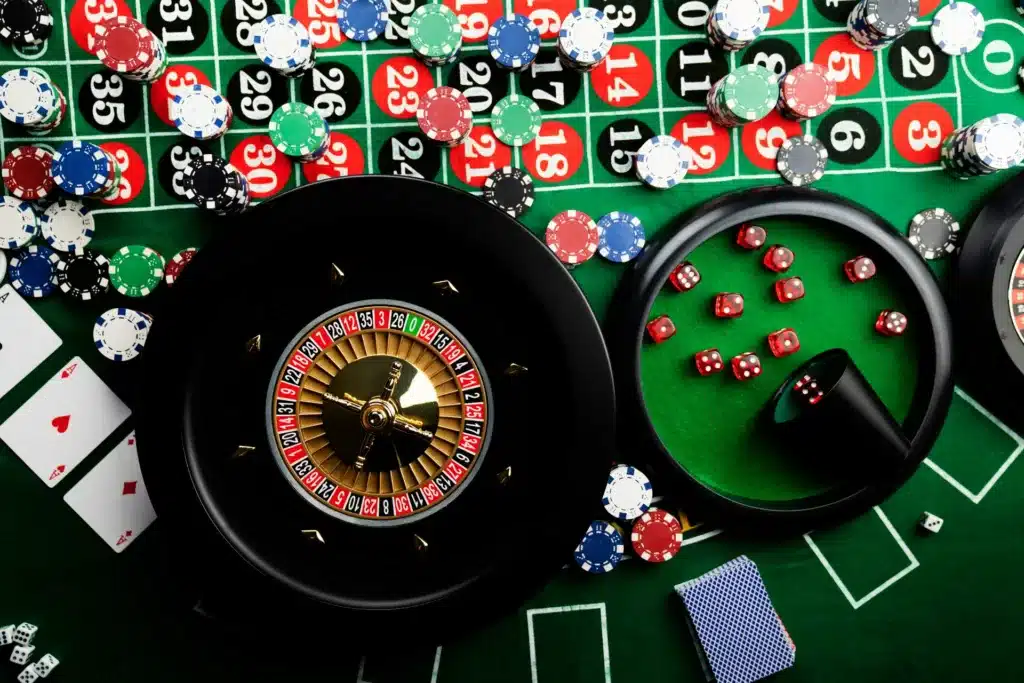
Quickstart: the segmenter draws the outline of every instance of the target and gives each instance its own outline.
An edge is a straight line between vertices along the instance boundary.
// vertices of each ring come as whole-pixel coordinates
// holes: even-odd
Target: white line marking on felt
[[[1019,89],[1019,86],[1015,84],[1005,88],[997,88],[983,84],[972,74],[967,64],[966,55],[962,55],[960,61],[966,75],[974,84],[986,91],[998,94],[1016,93]],[[1009,25],[1024,34],[1024,28],[1019,23],[1004,19],[992,19],[985,22],[987,27],[993,24],[1002,24]]]
[[[557,614],[590,610],[598,610],[600,614],[602,636],[604,683],[611,683],[610,658],[606,608],[605,603],[584,604],[532,609],[527,611],[527,622],[531,676],[531,683],[538,683],[538,677],[536,647],[533,620],[536,615]]]
[[[893,526],[880,507],[875,506],[874,510],[886,528],[910,562],[910,565],[894,575],[860,599],[855,599],[851,593],[818,546],[814,543],[809,534],[803,534],[804,539],[846,599],[854,610],[858,609],[921,565]]]

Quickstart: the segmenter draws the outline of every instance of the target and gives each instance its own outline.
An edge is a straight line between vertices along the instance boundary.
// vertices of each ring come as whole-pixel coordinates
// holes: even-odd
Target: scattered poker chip
[[[111,282],[117,291],[123,295],[135,298],[148,296],[159,284],[164,274],[164,261],[161,255],[148,247],[137,245],[129,245],[121,248],[110,258],[109,275]]]
[[[192,154],[189,158],[182,172],[182,188],[186,197],[199,207],[208,209],[220,215],[227,215],[239,213],[248,207],[251,198],[248,183],[242,174],[231,164],[222,158],[209,154]]]
[[[96,41],[94,45],[95,54],[106,67],[131,80],[153,82],[165,71],[168,55],[161,41],[138,20],[126,15],[119,15],[102,21],[93,28]]]
[[[676,139],[667,135],[660,135],[649,139],[639,149],[635,158],[635,168],[637,176],[648,186],[659,189],[668,189],[684,180],[692,161],[692,150]]]
[[[15,253],[11,256],[8,268],[10,283],[18,293],[27,298],[40,298],[48,296],[57,288],[57,265],[61,260],[59,255],[48,247],[40,245],[31,245]]]
[[[646,236],[644,228],[639,218],[634,215],[624,212],[613,211],[601,218],[598,222],[600,237],[598,253],[609,261],[621,263],[630,261],[640,254],[646,243]]]
[[[22,68],[9,71],[0,76],[0,115],[13,123],[29,126],[38,124],[51,117],[59,107],[60,101],[52,82],[41,73],[29,68]]]
[[[956,251],[960,227],[959,223],[947,212],[940,207],[919,212],[913,218],[908,229],[908,240],[926,260],[940,259]]]
[[[455,145],[470,133],[472,126],[472,109],[468,100],[461,91],[449,86],[439,86],[429,90],[421,97],[417,110],[417,122],[423,133],[433,140],[446,145]]]
[[[435,63],[444,63],[458,53],[463,41],[462,30],[457,14],[444,4],[428,4],[418,7],[410,16],[407,31],[407,36],[414,51],[421,57]]]
[[[4,160],[2,166],[2,177],[6,189],[17,198],[32,201],[45,198],[54,190],[55,184],[51,174],[53,155],[47,150],[34,146],[23,146],[12,149]]]
[[[81,301],[91,300],[109,291],[109,261],[101,254],[90,250],[86,250],[80,253],[71,255],[57,264],[57,283],[60,290],[71,297]]]
[[[105,189],[109,184],[116,165],[111,163],[111,159],[99,146],[80,140],[72,140],[61,145],[53,155],[51,174],[56,185],[66,192],[78,196],[93,195]]]
[[[374,41],[387,27],[389,13],[387,0],[339,0],[336,12],[337,22],[342,32],[347,38],[360,42]]]
[[[171,260],[166,264],[165,271],[165,281],[168,286],[173,285],[198,251],[196,248],[189,247],[173,256]]]
[[[826,146],[813,136],[806,135],[787,138],[779,148],[776,161],[778,171],[786,181],[795,186],[801,186],[810,184],[822,178],[824,174],[828,158]]]
[[[666,511],[656,508],[651,508],[637,519],[632,528],[631,535],[632,546],[637,555],[643,560],[654,563],[669,561],[682,547],[683,536],[682,525],[678,519]]]
[[[618,465],[610,471],[602,499],[602,504],[609,515],[622,520],[631,520],[641,516],[648,511],[652,502],[653,492],[651,483],[647,476],[635,467],[624,465]]]
[[[30,203],[10,197],[0,197],[0,248],[9,249],[17,249],[27,245],[38,232],[39,227],[37,217]]]
[[[313,48],[308,31],[304,25],[296,19],[284,14],[271,14],[253,27],[252,35],[253,45],[257,58],[269,67],[282,72],[301,70],[311,62],[313,55]]]
[[[0,284],[3,284],[6,278],[8,266],[8,262],[6,254],[4,251],[0,250]]]
[[[535,192],[532,179],[527,173],[518,168],[507,166],[493,172],[486,179],[483,188],[483,196],[486,201],[515,218],[521,217],[534,201]]]
[[[0,0],[0,37],[19,46],[28,46],[40,44],[50,37],[54,23],[52,14],[44,0]]]
[[[285,155],[311,161],[323,155],[329,141],[329,129],[326,121],[312,106],[302,103],[293,103],[289,102],[284,104],[274,112],[270,119],[268,133],[274,146]]]
[[[612,571],[620,562],[624,553],[624,545],[622,536],[615,526],[603,521],[594,521],[590,525],[574,552],[574,558],[580,568],[589,573],[596,574],[602,574]]]
[[[507,69],[520,70],[528,66],[535,60],[541,45],[540,31],[527,16],[512,13],[496,19],[491,25],[488,31],[487,45],[489,53],[498,65]]]
[[[566,210],[553,217],[546,227],[545,242],[562,264],[573,266],[586,262],[596,253],[600,240],[600,229],[592,218],[584,212],[575,210]]]
[[[231,109],[227,100],[211,87],[201,84],[195,84],[190,88],[180,89],[171,100],[169,111],[173,124],[182,134],[195,139],[207,141],[219,137],[227,131],[231,116]]]
[[[833,73],[828,67],[811,62],[798,65],[789,71],[780,83],[779,110],[789,118],[796,120],[805,120],[822,115],[834,104],[837,96],[837,82]]]
[[[969,53],[974,50],[981,44],[985,30],[985,19],[977,8],[969,3],[952,0],[947,4],[941,7],[933,17],[930,30],[933,41],[945,54],[955,56]]]
[[[62,197],[46,208],[40,219],[40,234],[53,249],[74,254],[82,250],[92,240],[95,229],[94,219],[87,207],[80,202]]]
[[[494,133],[499,140],[511,146],[521,146],[533,140],[540,132],[542,123],[540,109],[536,102],[524,96],[513,94],[503,98],[494,105],[491,115],[491,125]]]
[[[562,20],[557,45],[558,50],[571,64],[587,70],[591,69],[605,59],[610,51],[614,41],[614,32],[608,19],[603,11],[590,7],[585,7],[572,11]]]
[[[110,309],[98,317],[94,325],[93,337],[96,347],[100,354],[112,361],[119,362],[129,361],[139,356],[145,345],[151,326],[150,318],[144,314],[127,308]]]

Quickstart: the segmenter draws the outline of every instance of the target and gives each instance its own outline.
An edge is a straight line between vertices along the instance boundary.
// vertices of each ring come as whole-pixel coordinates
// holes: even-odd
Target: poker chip
[[[952,0],[947,4],[941,7],[932,19],[930,30],[933,41],[945,54],[955,56],[969,53],[980,45],[985,31],[985,19],[977,8],[969,3]]]
[[[195,139],[207,141],[218,138],[227,131],[231,117],[231,108],[227,100],[211,87],[201,84],[195,84],[190,88],[180,89],[171,100],[169,112],[173,123],[182,134]]]
[[[252,35],[253,45],[257,58],[268,66],[287,75],[292,75],[292,72],[301,72],[313,64],[313,48],[308,31],[304,25],[296,19],[284,14],[271,14],[253,27]],[[338,18],[340,26],[340,7]]]
[[[56,268],[61,259],[59,255],[47,246],[37,245],[31,245],[14,253],[10,259],[8,270],[11,285],[21,295],[28,298],[40,298],[48,296],[56,289],[57,283]]]
[[[0,248],[9,249],[17,249],[27,245],[38,232],[38,219],[30,203],[10,197],[4,196],[0,198]]]
[[[822,178],[824,174],[828,159],[828,153],[826,147],[816,137],[809,135],[787,138],[779,148],[776,160],[777,170],[787,182],[795,186],[801,186],[810,184]]]
[[[646,236],[644,228],[640,220],[634,215],[624,212],[613,211],[601,218],[598,222],[600,237],[598,252],[601,256],[610,261],[620,263],[627,262],[637,257],[641,252],[646,243]]]
[[[1024,62],[1018,67],[1017,75],[1018,77],[1018,86],[1024,93]],[[1024,2],[1024,0],[1021,1]]]
[[[7,275],[8,263],[7,257],[5,252],[0,251],[0,285],[5,281]]]
[[[620,562],[624,553],[624,546],[622,536],[615,526],[603,521],[593,521],[590,525],[574,552],[574,558],[580,568],[589,573],[596,574],[602,574],[612,571]]]
[[[536,102],[524,96],[512,94],[503,98],[494,105],[491,115],[491,125],[494,133],[499,140],[511,146],[521,146],[533,140],[540,132],[542,123],[540,109]]]
[[[850,13],[847,20],[847,31],[856,46],[866,50],[878,50],[891,43],[908,32],[918,17],[920,10],[920,0],[861,0]]]
[[[649,186],[658,189],[669,189],[684,180],[692,161],[692,151],[678,140],[668,135],[660,135],[649,139],[640,146],[635,158],[635,170],[639,179]]]
[[[421,131],[431,139],[447,146],[457,145],[472,129],[472,110],[469,102],[462,92],[449,86],[441,86],[430,89],[421,97],[417,110],[417,121]]]
[[[100,354],[112,361],[119,362],[129,361],[139,356],[145,346],[151,326],[150,318],[143,313],[127,308],[118,308],[106,311],[98,317],[94,325],[93,334],[94,343]]]
[[[346,37],[357,42],[366,42],[376,39],[387,27],[389,13],[387,0],[339,0],[336,13],[338,25]]]
[[[117,165],[103,149],[96,145],[79,139],[62,144],[53,155],[51,170],[54,183],[67,193],[79,196],[93,195],[109,188]]]
[[[19,46],[29,46],[41,44],[50,37],[53,29],[53,16],[44,0],[0,0],[0,37]]]
[[[248,207],[251,199],[248,183],[243,175],[232,165],[222,158],[209,154],[191,154],[182,172],[182,188],[185,196],[197,206],[210,210],[219,215],[228,215],[240,213]]]
[[[833,73],[825,66],[812,62],[799,65],[790,70],[781,82],[778,106],[781,113],[792,120],[802,121],[823,115],[834,104],[837,96],[837,83]]]
[[[610,516],[623,520],[631,520],[641,516],[650,508],[653,496],[652,484],[646,475],[634,467],[626,465],[618,465],[610,471],[601,503]]]
[[[756,64],[747,64],[737,68],[716,83],[709,92],[707,98],[708,109],[714,121],[725,127],[736,127],[762,119],[770,114],[777,106],[780,96],[778,77],[774,72]]]
[[[109,291],[109,260],[101,254],[90,250],[86,250],[80,253],[69,255],[66,259],[58,262],[56,266],[57,276],[57,285],[62,292],[80,301],[89,301]]]
[[[926,260],[933,260],[943,258],[956,251],[959,236],[960,224],[947,212],[941,208],[934,208],[919,212],[913,218],[908,229],[908,240]]]
[[[545,243],[563,264],[574,266],[583,263],[592,258],[598,247],[600,240],[600,229],[592,218],[584,212],[570,209],[558,214],[548,223],[545,234]]]
[[[164,280],[168,286],[173,285],[198,251],[196,248],[190,247],[174,255],[170,261],[166,263]]]
[[[453,60],[461,48],[463,40],[461,24],[455,12],[443,4],[428,4],[418,7],[410,16],[407,31],[407,37],[416,54],[430,64],[441,65]]]
[[[643,560],[654,563],[666,562],[676,555],[682,546],[683,535],[682,526],[678,519],[666,511],[656,508],[651,508],[639,517],[633,525],[631,533],[631,543],[636,554]]]
[[[614,41],[614,32],[611,24],[603,11],[590,7],[584,7],[573,11],[563,18],[558,35],[557,50],[560,56],[572,66],[584,70],[591,70],[604,60],[610,51]]]
[[[109,269],[110,280],[116,290],[123,295],[135,298],[148,296],[159,284],[164,274],[164,258],[149,247],[138,245],[129,245],[121,248],[110,258]]]
[[[4,160],[1,168],[4,185],[9,192],[19,199],[35,201],[47,197],[56,188],[51,173],[53,155],[48,151],[36,146],[23,146],[12,149]]]
[[[493,172],[486,179],[483,188],[483,196],[486,201],[515,218],[521,217],[529,207],[533,205],[535,192],[532,179],[527,173],[518,168],[507,166]]]
[[[52,82],[40,72],[27,68],[22,68],[9,71],[0,76],[0,115],[13,123],[30,126],[41,124],[59,110],[59,98]]]
[[[80,251],[91,242],[95,229],[95,221],[88,208],[78,201],[62,198],[47,207],[40,219],[40,234],[53,249],[74,254]]]
[[[101,22],[92,29],[96,40],[94,46],[95,54],[106,67],[115,71],[128,79],[143,82],[155,82],[166,69],[168,58],[167,52],[161,41],[141,22],[127,15],[118,15]]]
[[[311,162],[322,156],[326,152],[329,142],[329,129],[326,121],[312,106],[302,103],[289,103],[284,104],[271,116],[268,133],[276,149],[288,156]]]
[[[997,114],[981,120],[970,126],[955,131],[944,140],[940,148],[940,159],[942,167],[953,177],[964,179],[986,175],[1018,166],[1024,162],[1024,120],[1011,114]]]
[[[507,69],[522,70],[534,61],[541,45],[540,32],[527,16],[512,13],[498,18],[491,25],[488,31],[487,45],[489,53],[498,65]]]
[[[706,27],[710,42],[714,45],[723,49],[735,51],[744,48],[762,34],[767,27],[770,16],[770,4],[761,0],[719,0],[714,6],[713,12],[709,15]]]

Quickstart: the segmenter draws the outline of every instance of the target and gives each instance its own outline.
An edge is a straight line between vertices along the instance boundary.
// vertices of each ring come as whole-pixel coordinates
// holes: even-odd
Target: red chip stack
[[[420,100],[417,110],[417,121],[424,134],[432,140],[448,147],[455,147],[468,135],[472,127],[472,110],[468,99],[458,90],[449,86],[441,86],[429,90]]]
[[[822,115],[834,104],[837,96],[837,82],[827,67],[816,63],[805,63],[795,67],[788,72],[780,84],[780,93],[778,108],[782,115],[792,120],[803,121]]]
[[[2,174],[4,185],[13,196],[24,200],[33,201],[46,198],[56,187],[51,175],[52,155],[49,151],[33,146],[24,146],[12,149],[2,163]]]
[[[166,70],[168,63],[168,55],[162,42],[139,21],[128,16],[120,15],[98,24],[94,30],[96,55],[105,66],[130,80],[151,83],[156,81]]]

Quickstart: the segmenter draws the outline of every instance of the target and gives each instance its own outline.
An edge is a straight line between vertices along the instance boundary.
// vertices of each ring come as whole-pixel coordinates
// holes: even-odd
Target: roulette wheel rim
[[[693,493],[696,503],[728,522],[764,533],[797,533],[857,516],[895,491],[909,478],[935,442],[952,400],[952,330],[949,313],[933,275],[912,246],[883,218],[843,198],[815,189],[771,186],[725,194],[683,215],[672,229],[666,230],[630,267],[616,289],[605,328],[616,381],[619,409],[619,435],[629,435],[634,452],[683,490]],[[921,368],[908,415],[902,424],[912,447],[904,463],[865,484],[853,484],[792,501],[771,501],[747,498],[719,490],[686,469],[672,454],[659,435],[648,413],[640,369],[645,330],[653,305],[672,269],[709,238],[738,225],[794,215],[806,220],[824,221],[851,231],[875,244],[884,263],[896,267],[918,294],[925,317],[916,324],[929,329],[932,342],[921,359]]]
[[[213,605],[207,610],[231,624],[263,625],[276,606],[309,620],[336,620],[338,612],[356,614],[364,628],[352,637],[369,642],[397,611],[412,616],[428,613],[432,622],[458,630],[521,602],[563,565],[589,518],[589,504],[607,473],[614,428],[614,394],[611,371],[600,329],[579,287],[544,245],[512,218],[467,193],[425,181],[397,177],[361,176],[323,182],[284,194],[233,220],[189,264],[158,311],[145,353],[137,414],[140,460],[155,507],[170,540],[168,547],[185,597]],[[222,425],[273,443],[271,380],[306,329],[345,316],[337,311],[382,310],[429,311],[434,322],[447,324],[479,365],[490,399],[484,445],[468,477],[457,482],[457,493],[426,515],[414,511],[408,524],[380,526],[326,515],[288,483],[272,446],[252,441],[257,457],[235,452],[253,470],[232,483],[221,455],[211,455],[213,410],[225,410]],[[312,570],[320,543],[334,553],[344,547],[360,549],[380,567],[408,565],[408,588],[392,589],[383,576],[375,583],[369,569],[330,569],[357,581],[330,583],[327,561]],[[247,396],[261,386],[257,421],[246,407],[238,419],[212,399],[211,349],[224,352],[223,385],[237,387],[222,403],[257,404]],[[318,520],[319,541],[270,541],[279,525],[264,509],[278,506],[287,515]],[[522,423],[528,405],[555,405],[546,389],[559,373],[558,417]],[[417,554],[401,546],[401,562],[375,557],[370,550],[393,549],[401,529],[417,534]],[[347,232],[330,220],[290,226],[301,216],[320,217],[339,207]],[[265,492],[262,504],[244,509],[234,489]],[[493,312],[471,307],[486,298],[509,319],[498,326]],[[282,328],[264,330],[253,353],[250,325],[267,327],[270,319]],[[306,291],[309,301],[293,300],[295,312],[272,304]],[[419,259],[393,262],[394,254],[411,244]],[[278,254],[264,246],[287,230],[291,233]],[[451,281],[439,279],[410,284],[448,271],[460,274]],[[494,473],[510,473],[512,484],[494,485]],[[217,327],[233,305],[237,323]],[[393,269],[379,282],[374,279],[382,263]],[[234,340],[228,345],[215,340],[218,328]],[[394,250],[367,248],[389,238]],[[537,465],[549,454],[550,476]],[[244,430],[260,422],[260,438]],[[518,447],[534,436],[530,454]],[[250,374],[255,384],[231,383]],[[487,527],[487,516],[508,526]],[[277,265],[267,278],[267,258]],[[491,289],[491,276],[505,289]],[[450,531],[454,519],[466,527]]]

